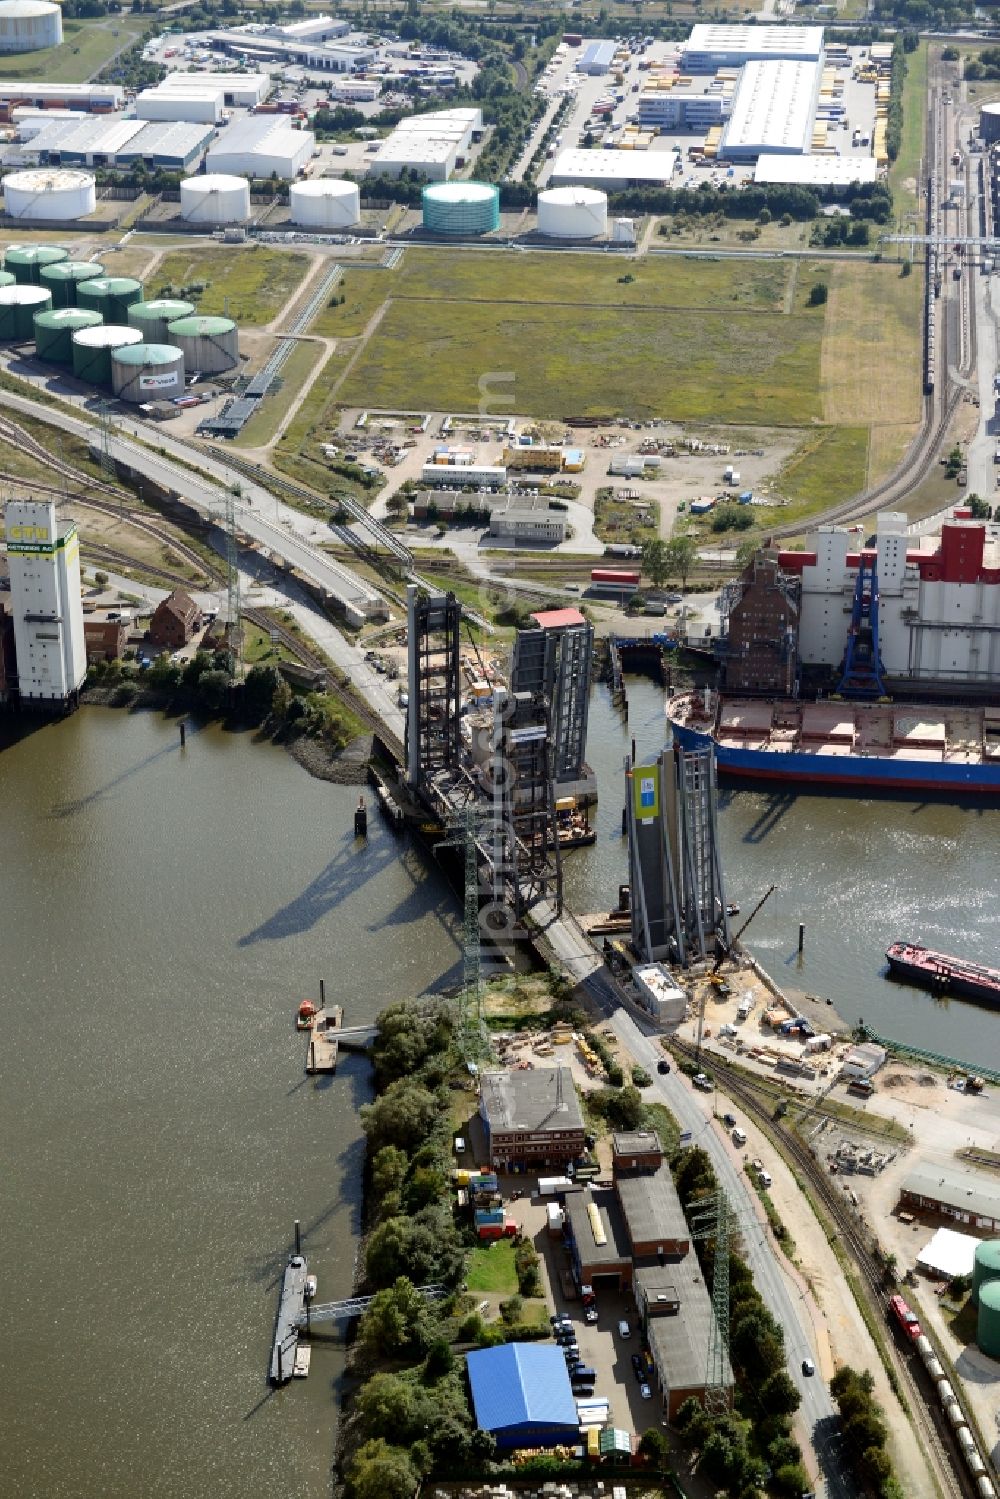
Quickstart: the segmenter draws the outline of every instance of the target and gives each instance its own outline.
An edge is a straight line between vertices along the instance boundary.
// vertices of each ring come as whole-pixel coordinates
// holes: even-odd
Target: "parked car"
[[[639,1389],[640,1397],[645,1400],[651,1399],[651,1389],[647,1382],[641,1382]]]
[[[735,1115],[730,1112],[728,1112],[723,1115],[723,1123],[730,1129],[736,1127],[737,1121]]]
[[[802,1374],[807,1377],[812,1377],[815,1373],[815,1364],[811,1359],[807,1358],[802,1360]]]
[[[628,1320],[622,1319],[618,1323],[618,1334],[623,1338],[627,1338],[630,1336],[631,1330]]]
[[[596,1324],[598,1320],[598,1311],[596,1307],[591,1305],[585,1308],[584,1315],[584,1319],[587,1324]]]
[[[658,1061],[657,1068],[658,1073],[665,1075],[670,1072],[670,1064],[662,1059]]]
[[[645,1378],[645,1367],[642,1357],[637,1353],[633,1353],[631,1357],[632,1367],[638,1382],[643,1382]]]

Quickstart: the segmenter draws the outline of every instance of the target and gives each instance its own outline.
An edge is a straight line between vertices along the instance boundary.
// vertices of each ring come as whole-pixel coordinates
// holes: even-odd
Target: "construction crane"
[[[695,1049],[696,1055],[695,1060],[699,1062],[703,1037],[704,1021],[709,987],[722,988],[723,982],[718,973],[726,958],[731,957],[740,939],[777,886],[771,884],[731,940],[729,946],[721,949],[707,978],[706,986],[699,1006],[698,1021]]]

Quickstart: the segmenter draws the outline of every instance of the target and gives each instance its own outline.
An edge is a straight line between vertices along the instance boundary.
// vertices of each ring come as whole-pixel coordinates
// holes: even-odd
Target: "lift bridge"
[[[300,1329],[310,1328],[318,1322],[342,1321],[360,1317],[368,1308],[376,1297],[370,1295],[352,1297],[341,1301],[319,1304],[308,1304],[299,1318],[297,1324]],[[429,1301],[440,1300],[447,1296],[450,1291],[444,1286],[437,1283],[414,1288]]]

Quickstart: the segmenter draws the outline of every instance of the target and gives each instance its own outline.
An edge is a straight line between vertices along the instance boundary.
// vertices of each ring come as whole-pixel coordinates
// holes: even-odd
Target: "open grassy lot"
[[[174,251],[166,255],[157,268],[151,285],[146,288],[147,298],[182,293],[197,304],[199,314],[226,315],[242,323],[259,327],[270,322],[291,297],[309,269],[309,258],[303,254],[260,246],[222,247],[200,245],[195,248]],[[206,283],[204,291],[197,295],[183,290],[199,282]]]
[[[363,334],[370,319],[394,289],[395,283],[391,274],[381,270],[367,270],[352,272],[349,268],[332,294],[336,297],[344,296],[344,303],[330,306],[323,310],[311,326],[311,331],[321,336],[354,338]]]
[[[823,267],[822,276],[829,286],[821,364],[824,420],[834,423],[913,423],[919,419],[921,406],[921,316],[923,273],[918,270],[903,278],[899,265],[840,262]],[[799,278],[800,293],[816,280],[816,267],[803,265]]]
[[[288,411],[288,398],[282,399],[283,390],[291,395],[301,390],[324,353],[324,346],[312,341],[298,343],[282,368],[279,378],[280,384],[266,399],[259,403],[259,408],[234,441],[240,447],[262,447],[272,442]]]
[[[783,525],[819,507],[863,489],[867,481],[869,449],[869,428],[863,426],[823,427],[809,435],[783,467],[777,479],[777,488],[791,503],[775,513]]]
[[[743,311],[660,310],[652,317],[648,308],[540,306],[511,303],[395,300],[340,391],[344,404],[424,406],[436,410],[475,410],[480,402],[480,377],[511,371],[515,381],[504,386],[513,409],[542,417],[627,412],[638,418],[660,416],[681,420],[725,420],[778,426],[807,424],[823,414],[818,388],[822,312],[781,317]]]
[[[63,23],[63,42],[60,46],[37,51],[0,57],[0,79],[44,79],[47,83],[88,81],[119,51],[127,47],[140,35],[154,24],[152,17],[116,16],[99,19],[76,20],[66,19]]]
[[[902,459],[916,434],[917,426],[913,423],[876,425],[871,428],[869,452],[868,484],[873,484],[890,472]]]
[[[490,1244],[476,1247],[470,1252],[466,1277],[466,1283],[469,1291],[475,1293],[492,1292],[507,1296],[517,1291],[517,1278],[514,1263],[514,1248],[510,1240],[501,1240]]]
[[[893,193],[895,217],[904,223],[918,211],[918,184],[921,174],[920,168],[924,157],[927,113],[927,44],[925,40],[907,59],[907,75],[904,88],[902,139],[899,153],[889,172],[889,184]]]

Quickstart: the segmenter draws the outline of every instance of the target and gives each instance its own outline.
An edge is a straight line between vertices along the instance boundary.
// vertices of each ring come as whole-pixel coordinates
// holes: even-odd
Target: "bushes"
[[[888,1434],[883,1412],[873,1396],[874,1381],[870,1371],[860,1372],[844,1365],[830,1380],[830,1390],[840,1410],[846,1455],[855,1475],[866,1490],[887,1499],[892,1499],[898,1491],[890,1460],[885,1450]]]
[[[524,1240],[515,1247],[514,1261],[520,1295],[524,1297],[536,1297],[542,1295],[542,1289],[539,1271],[539,1257],[532,1244],[528,1240]]]

